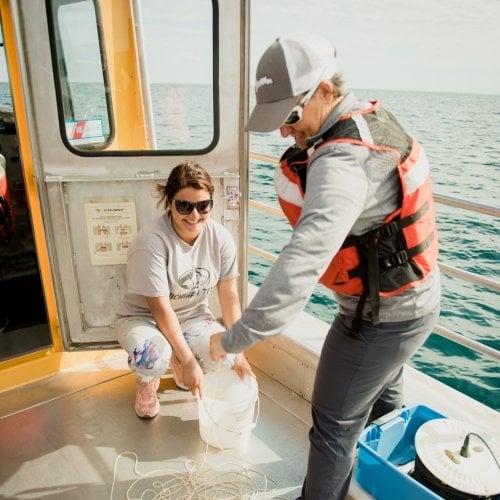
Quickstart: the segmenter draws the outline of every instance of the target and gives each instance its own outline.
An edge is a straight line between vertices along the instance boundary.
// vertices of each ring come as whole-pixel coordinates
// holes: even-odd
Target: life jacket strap
[[[371,320],[373,325],[378,325],[379,323],[380,295],[379,297],[380,289],[380,277],[379,260],[377,240],[377,233],[375,233],[370,240],[368,244],[368,253],[367,257],[368,265],[368,285],[371,308]]]
[[[414,223],[419,219],[429,210],[429,205],[427,201],[415,213],[400,219],[392,221],[381,226],[378,231],[378,235],[381,237],[390,237],[392,236],[402,229]]]
[[[373,231],[367,244],[367,252],[366,256],[367,260],[368,274],[363,277],[363,292],[358,302],[356,309],[356,315],[351,326],[351,331],[355,337],[359,338],[359,332],[361,328],[364,305],[369,296],[371,307],[371,321],[374,326],[380,323],[379,317],[380,301],[379,291],[380,293],[380,277],[378,261],[377,231]]]
[[[380,267],[384,269],[388,269],[394,267],[407,263],[410,259],[426,250],[434,240],[435,235],[432,232],[423,242],[411,248],[406,250],[402,250],[396,253],[386,257],[379,259],[378,263]]]
[[[355,317],[351,325],[350,331],[354,337],[359,339],[359,333],[361,328],[364,305],[368,296],[368,286],[364,286],[362,295],[360,297],[357,304]]]
[[[391,225],[391,229],[384,233],[383,237],[391,236],[404,227],[418,220],[428,209],[427,203],[413,215],[390,223],[379,229],[357,237],[352,235],[347,239],[351,239],[350,245],[355,244],[364,245],[366,253],[366,264],[362,264],[349,272],[349,277],[361,277],[363,280],[363,292],[358,302],[356,310],[356,316],[351,327],[352,332],[357,335],[360,330],[364,306],[368,297],[371,305],[371,323],[376,326],[380,323],[380,269],[384,270],[407,263],[410,259],[426,250],[434,240],[435,236],[434,231],[421,243],[411,248],[399,251],[389,256],[379,258],[378,249],[378,239],[380,235],[381,229]],[[392,231],[394,227],[397,231]]]

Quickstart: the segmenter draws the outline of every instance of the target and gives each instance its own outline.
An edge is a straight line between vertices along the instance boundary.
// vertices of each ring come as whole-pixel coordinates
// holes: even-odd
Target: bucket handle
[[[260,406],[260,399],[258,395],[257,395],[255,408],[254,409],[254,416],[252,422],[250,423],[241,430],[240,433],[245,433],[243,432],[249,431],[255,428],[257,424],[258,416],[259,418]]]
[[[257,393],[255,408],[254,409],[254,415],[252,421],[242,429],[238,431],[231,429],[223,428],[224,431],[229,432],[240,435],[255,428],[256,426],[260,411],[260,399]],[[204,400],[200,400],[202,403],[206,413],[213,425],[218,426],[216,427],[222,428],[216,421],[212,416],[206,405]]]

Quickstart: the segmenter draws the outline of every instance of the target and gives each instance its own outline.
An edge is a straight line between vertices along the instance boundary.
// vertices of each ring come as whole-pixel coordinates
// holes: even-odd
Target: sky
[[[258,60],[267,47],[279,36],[299,31],[318,33],[330,39],[337,49],[339,71],[343,73],[347,87],[357,89],[386,89],[500,94],[500,0],[250,0],[251,24],[251,71],[252,85]],[[172,59],[168,64],[151,64],[151,81],[162,81],[176,83],[199,81],[201,75],[209,75],[211,62],[210,38],[205,27],[211,15],[211,0],[141,0],[151,36],[163,37],[161,46],[168,46]],[[86,23],[80,22],[72,25],[77,29],[85,29]],[[0,80],[5,80],[2,62],[0,59]],[[79,46],[79,51],[88,51],[88,47]],[[221,44],[233,41],[221,39]],[[163,61],[164,53],[156,57]]]
[[[313,32],[327,37],[337,49],[339,69],[343,74],[349,88],[460,92],[500,94],[500,0],[275,0],[252,0],[251,7],[252,77],[260,55],[279,36],[298,31]]]

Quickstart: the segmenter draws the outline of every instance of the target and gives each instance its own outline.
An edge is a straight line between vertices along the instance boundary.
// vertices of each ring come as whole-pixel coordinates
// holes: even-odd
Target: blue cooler
[[[365,490],[378,500],[438,500],[442,497],[433,492],[398,468],[415,460],[416,454],[414,439],[418,428],[427,421],[445,417],[431,408],[421,405],[414,405],[380,418],[365,429],[358,440],[359,452],[356,473],[356,480]]]

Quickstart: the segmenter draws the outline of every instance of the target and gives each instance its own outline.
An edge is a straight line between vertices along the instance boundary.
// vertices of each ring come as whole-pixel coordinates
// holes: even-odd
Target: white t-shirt
[[[238,276],[237,250],[232,234],[219,223],[211,219],[207,220],[200,234],[192,246],[184,242],[175,232],[172,226],[170,217],[165,213],[141,229],[128,251],[127,262],[125,296],[117,311],[117,317],[136,316],[153,316],[145,298],[168,296],[180,322],[195,316],[209,312],[208,297],[220,281]]]

